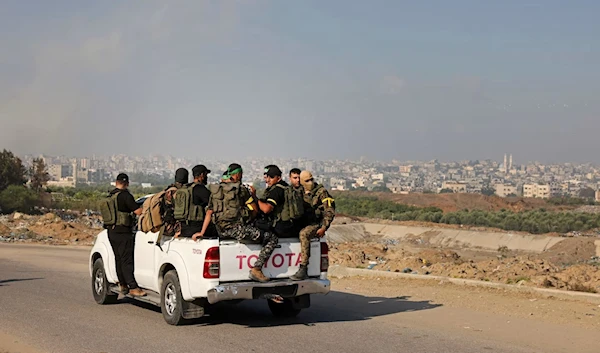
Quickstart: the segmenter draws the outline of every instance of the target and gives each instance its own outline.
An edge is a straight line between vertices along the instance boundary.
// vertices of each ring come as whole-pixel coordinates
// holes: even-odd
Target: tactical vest
[[[321,194],[325,190],[322,184],[315,184],[314,188],[310,192],[304,194],[304,201],[311,207],[317,222],[318,221],[322,221],[324,210],[324,205],[320,205],[319,202]]]
[[[100,210],[104,225],[109,227],[114,228],[114,226],[119,226],[132,227],[133,221],[130,212],[122,212],[118,210],[118,204],[117,200],[118,196],[122,191],[119,191],[115,193],[106,197],[100,201]]]
[[[213,184],[208,187],[211,192],[211,198],[214,221],[215,224],[222,229],[224,229],[236,224],[245,222],[249,216],[248,210],[245,206],[245,200],[242,200],[241,193],[241,188],[244,187],[240,182],[224,182],[217,184]]]
[[[301,192],[302,189],[298,190],[288,184],[288,186],[277,183],[267,190],[271,190],[276,187],[281,187],[284,191],[284,201],[283,205],[276,205],[274,210],[275,214],[274,225],[278,222],[288,222],[296,220],[300,218],[304,215],[304,201]]]
[[[195,186],[200,185],[197,183],[193,183],[183,186],[177,190],[174,196],[174,216],[175,220],[187,222],[192,221],[200,222],[204,220],[205,210],[204,212],[204,207],[194,204],[193,199],[193,190]]]

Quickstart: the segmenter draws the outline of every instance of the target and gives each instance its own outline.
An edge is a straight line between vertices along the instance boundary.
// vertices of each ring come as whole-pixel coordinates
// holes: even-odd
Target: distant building
[[[374,181],[380,181],[384,180],[384,174],[382,173],[376,173],[378,174],[373,174],[371,175],[371,179]]]
[[[62,177],[62,165],[58,164],[51,164],[47,166],[48,173],[51,179],[52,180],[57,181],[61,179]]]
[[[50,187],[67,187],[72,188],[76,187],[76,183],[74,179],[72,177],[68,177],[66,178],[62,178],[59,180],[52,180],[48,181],[47,186]]]
[[[399,168],[399,172],[402,173],[407,173],[407,174],[411,173],[412,167],[412,165],[406,165],[404,166],[400,166]]]
[[[549,198],[550,196],[550,189],[551,191],[550,185],[546,184],[524,184],[523,187],[523,196],[527,198]]]
[[[600,202],[600,190],[597,190],[595,193],[595,200],[596,202]]]
[[[509,184],[496,184],[494,187],[496,195],[502,197],[506,197],[512,194],[517,195],[517,187]]]
[[[455,193],[466,193],[467,191],[467,186],[465,183],[455,182],[450,182],[444,181],[442,184],[442,190],[447,189],[451,190]]]

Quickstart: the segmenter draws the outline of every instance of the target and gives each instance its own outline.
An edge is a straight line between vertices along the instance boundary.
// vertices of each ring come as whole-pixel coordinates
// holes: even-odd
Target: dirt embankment
[[[91,244],[101,229],[101,222],[98,216],[84,216],[67,213],[63,213],[59,216],[54,213],[47,213],[41,216],[34,216],[17,213],[10,215],[0,216],[0,241],[7,242],[39,242],[51,244],[77,244],[84,245]]]
[[[485,256],[469,256],[467,251],[461,256],[457,251],[445,249],[417,249],[397,243],[370,242],[330,244],[330,263],[344,266],[405,273],[445,276],[455,278],[471,279],[523,285],[592,292],[600,292],[600,259],[595,257],[595,246],[593,240],[580,238],[566,239],[552,248],[538,255],[525,255],[512,253],[506,249],[499,249],[498,253]]]

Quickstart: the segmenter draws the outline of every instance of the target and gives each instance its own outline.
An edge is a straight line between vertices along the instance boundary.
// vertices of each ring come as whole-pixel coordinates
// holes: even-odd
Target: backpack
[[[208,187],[211,192],[212,207],[215,224],[221,226],[224,224],[233,224],[240,221],[244,221],[246,216],[244,204],[245,200],[241,200],[240,191],[243,186],[238,182],[236,183],[231,182],[227,183],[212,184]]]
[[[101,200],[99,206],[100,212],[103,220],[104,226],[112,226],[116,225],[117,221],[117,197],[120,192],[116,192],[115,194],[109,195]]]
[[[174,196],[174,216],[175,220],[180,221],[204,221],[204,208],[193,203],[193,188],[199,184],[193,182],[192,184],[186,185],[181,188],[177,190]]]
[[[169,187],[167,189],[153,195],[144,201],[142,208],[142,212],[138,220],[139,228],[142,232],[157,232],[164,223],[164,214],[166,209],[172,202],[173,194],[178,190],[174,187]]]
[[[119,226],[132,227],[132,218],[129,212],[120,212],[118,209],[118,205],[117,201],[118,195],[123,191],[118,191],[113,194],[110,194],[106,197],[101,200],[99,206],[100,212],[103,219],[103,223],[105,227]]]
[[[302,194],[302,189],[297,190],[292,186],[289,185],[287,186],[280,184],[275,184],[275,186],[279,187],[284,189],[285,200],[277,220],[285,222],[297,220],[304,215],[304,198]]]

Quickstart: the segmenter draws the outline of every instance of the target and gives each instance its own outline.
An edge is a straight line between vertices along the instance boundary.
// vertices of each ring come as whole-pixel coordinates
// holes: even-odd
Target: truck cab
[[[190,238],[159,237],[159,233],[134,230],[135,241],[134,256],[134,275],[139,285],[149,295],[135,299],[151,303],[160,307],[166,322],[172,325],[179,325],[191,319],[202,317],[207,308],[219,302],[262,299],[267,300],[271,312],[278,317],[296,316],[302,309],[310,307],[310,294],[328,294],[331,285],[327,278],[328,262],[328,247],[324,238],[311,241],[311,252],[308,269],[309,279],[294,282],[288,278],[300,268],[300,243],[298,238],[280,238],[277,247],[263,268],[263,273],[272,280],[265,283],[249,280],[249,271],[260,251],[260,244],[246,243],[229,239],[205,238],[195,241]],[[97,237],[89,257],[93,296],[98,304],[117,302],[119,291],[114,256],[107,231],[103,230]],[[142,204],[145,197],[136,201]]]

